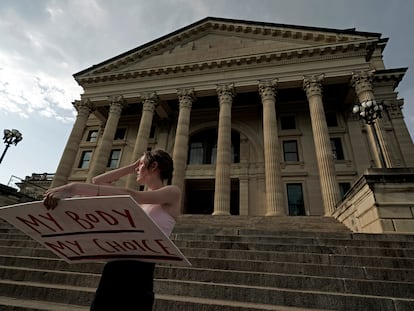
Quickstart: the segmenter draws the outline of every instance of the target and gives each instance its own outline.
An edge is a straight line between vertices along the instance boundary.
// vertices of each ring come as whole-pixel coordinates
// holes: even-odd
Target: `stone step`
[[[191,242],[194,248],[198,246],[194,243],[200,243],[209,248],[229,248],[229,244],[233,248],[239,246],[238,248],[251,249],[253,244],[263,248],[284,248],[288,247],[305,248],[304,252],[319,252],[338,253],[340,252],[350,254],[355,253],[365,255],[371,254],[375,256],[387,253],[391,256],[406,257],[414,257],[414,242],[402,241],[369,240],[355,239],[316,238],[311,237],[269,236],[235,235],[217,235],[186,233],[175,233],[170,237],[177,245]],[[10,245],[26,247],[35,247],[39,243],[24,234],[7,234],[0,237],[0,246],[10,246]],[[223,247],[216,247],[210,243],[221,243]],[[260,249],[256,246],[256,250],[267,250],[265,249]]]
[[[414,235],[368,234],[351,233],[346,227],[329,217],[265,217],[182,215],[179,220],[172,235],[173,240],[192,263],[194,267],[174,267],[158,265],[155,272],[155,284],[156,300],[154,310],[183,311],[216,311],[308,310],[312,308],[319,310],[390,310],[397,311],[414,310]],[[69,310],[77,310],[70,305],[86,310],[93,295],[103,267],[102,263],[67,264],[23,233],[0,220],[0,296],[19,302],[14,304],[0,301],[0,310],[24,310],[52,310],[66,304]],[[37,302],[37,309],[26,308],[32,300]]]
[[[279,247],[277,251],[267,251],[247,250],[239,248],[228,249],[222,248],[218,249],[196,248],[197,244],[192,247],[183,247],[178,240],[177,243],[184,254],[189,257],[230,258],[239,257],[240,260],[251,260],[255,259],[263,261],[293,262],[323,264],[356,266],[360,265],[367,266],[395,268],[410,268],[414,266],[414,259],[409,257],[402,257],[376,256],[365,256],[359,255],[355,252],[351,255],[346,254],[318,253],[311,253],[291,251],[290,249],[284,249]],[[35,256],[56,258],[56,256],[34,241],[27,244],[23,243],[18,243],[21,241],[8,241],[11,243],[3,243],[0,247],[0,255],[10,255]],[[191,243],[184,243],[188,246]]]
[[[78,287],[61,284],[51,284],[22,281],[0,280],[0,296],[15,298],[22,298],[25,300],[33,300],[48,301],[48,302],[65,304],[74,305],[89,306],[95,292],[95,288],[83,287]]]
[[[296,230],[298,228],[302,229],[307,228],[320,232],[329,229],[334,228],[337,233],[340,230],[344,232],[350,232],[350,230],[344,225],[332,217],[316,216],[297,216],[293,217],[289,216],[252,216],[234,215],[224,216],[202,215],[193,215],[185,214],[178,217],[177,225],[198,225],[200,224],[204,227],[210,227],[224,225],[228,227],[245,227],[273,229],[282,227]]]
[[[268,235],[232,235],[212,234],[178,233],[174,233],[171,237],[172,240],[203,241],[213,241],[217,242],[221,241],[234,242],[251,243],[278,244],[301,244],[310,245],[333,246],[342,245],[340,246],[363,247],[391,248],[402,249],[414,249],[414,237],[411,242],[405,241],[395,241],[373,240],[342,238],[341,239],[328,237],[321,237],[315,238],[311,236],[297,237],[286,236]]]
[[[165,310],[172,311],[190,311],[194,310],[203,311],[285,311],[330,311],[326,309],[302,308],[259,304],[255,303],[237,302],[230,302],[226,300],[208,299],[192,297],[156,294],[153,310],[157,310],[161,311]],[[49,301],[30,300],[26,300],[7,297],[0,297],[0,310],[5,311],[88,311],[90,306],[79,306],[48,302]]]
[[[414,258],[371,257],[323,254],[309,254],[305,253],[249,251],[218,249],[203,249],[181,248],[182,252],[188,257],[195,267],[211,267],[219,269],[225,269],[237,266],[239,270],[279,273],[287,269],[293,269],[296,273],[334,277],[348,277],[356,274],[361,278],[388,280],[400,280],[413,281]],[[45,265],[54,269],[67,269],[67,264],[59,259],[51,252],[43,248],[0,247],[0,265],[34,266],[41,267]],[[82,265],[88,267],[99,264],[86,263]],[[74,268],[80,265],[69,265]]]
[[[208,299],[195,297],[167,295],[155,294],[156,299],[153,310],[157,310],[162,311],[166,310],[171,311],[195,311],[193,310],[202,311],[266,311],[264,310],[273,311],[328,311],[328,309],[322,309],[298,307],[290,307],[278,305],[269,305],[258,303],[250,303],[244,302],[214,299]]]
[[[314,253],[300,252],[283,249],[275,251],[264,250],[264,251],[236,249],[223,249],[188,247],[180,246],[180,250],[187,256],[192,257],[230,258],[238,258],[241,260],[249,260],[278,261],[291,262],[314,263],[341,265],[349,265],[354,266],[362,264],[365,266],[390,267],[400,268],[401,267],[409,267],[414,265],[414,258],[382,256],[365,256],[357,254],[352,254]]]
[[[393,281],[414,282],[414,262],[406,268],[394,268],[396,259],[384,258],[374,258],[366,257],[372,261],[372,266],[367,265],[365,260],[363,267],[356,264],[350,265],[357,259],[359,264],[364,257],[348,257],[342,261],[347,263],[342,265],[332,264],[333,256],[325,256],[326,260],[320,259],[316,259],[317,254],[313,254],[314,259],[305,254],[290,253],[250,252],[246,252],[223,250],[206,250],[182,249],[190,259],[194,267],[215,267],[218,269],[224,269],[236,266],[242,271],[256,271],[274,273],[284,273],[288,271],[292,274],[346,278],[355,278],[360,279]],[[57,258],[53,253],[45,249],[13,247],[0,247],[0,261],[3,265],[24,266],[35,268],[43,266],[52,269],[59,269],[66,271],[85,271],[85,265],[94,271],[100,271],[102,265],[97,263],[73,264],[70,265]],[[383,265],[388,261],[391,268],[383,267],[377,265],[378,261]],[[77,269],[82,266],[82,270]],[[299,257],[302,256],[303,260]]]
[[[403,298],[410,298],[414,290],[414,282],[367,280],[352,278],[336,278],[321,276],[297,275],[290,272],[280,273],[262,273],[233,270],[222,270],[203,268],[186,268],[157,266],[155,276],[156,279],[168,279],[186,281],[197,281],[219,283],[227,283],[251,286],[261,286],[307,290],[332,291],[330,292],[389,296]],[[53,284],[64,284],[74,286],[89,287],[93,288],[97,286],[100,276],[97,272],[96,274],[68,271],[60,271],[45,269],[17,267],[0,266],[0,273],[3,279],[19,281],[29,279],[34,282],[45,282]]]
[[[414,259],[414,249],[402,248],[388,248],[366,247],[359,247],[335,245],[317,245],[295,244],[278,244],[264,243],[242,242],[212,241],[180,240],[175,240],[174,242],[178,248],[197,248],[220,249],[228,249],[257,251],[280,252],[311,253],[323,254],[360,256],[385,257],[401,257]]]
[[[187,296],[206,299],[223,300],[244,303],[272,305],[281,305],[290,307],[311,308],[343,310],[386,310],[411,311],[414,306],[414,300],[388,297],[354,295],[339,293],[313,291],[290,290],[265,287],[249,287],[238,285],[181,281],[169,280],[158,280],[155,284],[155,290],[157,294],[181,296],[183,291]],[[93,289],[89,288],[64,285],[44,284],[33,282],[20,282],[5,280],[0,280],[0,295],[15,298],[25,297],[24,299],[45,301],[88,306],[93,296]]]
[[[402,269],[389,268],[340,266],[317,264],[278,262],[269,263],[260,261],[250,261],[246,263],[234,260],[194,259],[192,259],[193,267],[203,267],[220,270],[227,270],[234,269],[240,271],[254,273],[292,274],[297,275],[334,278],[339,278],[344,279],[348,278],[352,279],[385,281],[408,282],[414,282],[414,267]]]
[[[357,295],[342,293],[323,292],[312,290],[307,291],[264,287],[249,287],[241,285],[220,284],[218,283],[186,282],[173,280],[164,280],[166,281],[156,283],[155,290],[159,293],[178,294],[183,291],[190,296],[217,299],[228,299],[252,303],[262,303],[272,305],[282,305],[299,307],[341,310],[385,310],[412,311],[414,306],[414,299],[406,299],[390,297],[385,297],[365,295]]]
[[[48,302],[36,300],[27,300],[19,298],[12,298],[8,297],[0,296],[0,310],[3,311],[89,311],[89,307],[87,306],[70,305],[66,304]]]
[[[353,255],[357,254],[367,256],[383,256],[406,257],[414,258],[414,243],[410,242],[382,241],[349,240],[327,239],[320,239],[289,237],[273,237],[267,236],[261,237],[257,236],[229,236],[217,235],[195,234],[174,234],[172,237],[178,247],[183,247],[221,249],[254,249],[258,251],[283,251],[296,252],[317,253],[340,254]],[[34,247],[39,244],[31,239],[23,236],[19,237],[14,235],[3,236],[0,240],[0,246],[7,246],[12,245],[17,246]]]
[[[201,242],[210,248],[217,248],[207,244],[204,242],[223,242],[226,249],[230,242],[234,245],[246,245],[243,247],[248,248],[253,244],[265,245],[267,248],[270,245],[284,247],[293,245],[297,247],[303,246],[316,248],[323,247],[329,252],[332,250],[344,252],[351,254],[355,252],[359,254],[370,253],[374,253],[371,255],[379,255],[378,251],[382,252],[383,256],[385,251],[392,256],[397,256],[414,257],[414,234],[412,241],[382,240],[384,239],[361,239],[359,235],[351,239],[341,238],[341,239],[329,237],[319,237],[315,238],[311,236],[301,237],[261,235],[263,236],[251,235],[234,235],[210,234],[200,233],[196,234],[192,233],[174,233],[170,238],[178,244],[182,241]],[[38,243],[23,233],[17,234],[10,233],[1,235],[0,242],[0,246],[7,246],[11,245],[29,247],[35,247]]]

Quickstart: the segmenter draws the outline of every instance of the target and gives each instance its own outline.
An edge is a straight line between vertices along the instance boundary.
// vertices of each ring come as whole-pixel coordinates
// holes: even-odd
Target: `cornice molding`
[[[396,68],[394,69],[390,69],[378,70],[374,72],[373,80],[373,84],[375,85],[385,83],[392,83],[394,89],[398,87],[399,84],[402,80],[408,68]]]
[[[341,44],[318,46],[292,50],[277,51],[266,53],[219,59],[183,64],[133,70],[135,71],[114,71],[116,68],[115,64],[105,67],[108,72],[99,71],[95,74],[91,74],[84,76],[78,76],[76,79],[79,84],[83,86],[89,84],[131,79],[157,77],[170,74],[196,74],[202,70],[219,71],[224,68],[227,70],[234,68],[240,70],[241,68],[246,69],[252,66],[273,64],[271,65],[285,65],[293,63],[302,63],[312,61],[336,59],[340,58],[358,56],[366,56],[376,44],[377,40],[373,39],[355,42],[349,42]]]

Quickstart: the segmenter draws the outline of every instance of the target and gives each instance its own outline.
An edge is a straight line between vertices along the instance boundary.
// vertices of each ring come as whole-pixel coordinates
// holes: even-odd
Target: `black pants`
[[[93,301],[90,310],[95,311],[151,311],[154,302],[153,283],[155,264],[137,261],[122,260],[118,261],[108,262],[105,266]]]

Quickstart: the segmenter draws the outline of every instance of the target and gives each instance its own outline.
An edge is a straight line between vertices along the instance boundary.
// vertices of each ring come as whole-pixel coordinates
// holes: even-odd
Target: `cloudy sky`
[[[399,97],[405,99],[404,114],[412,137],[414,137],[414,35],[414,1],[406,0],[193,0],[0,0],[0,135],[6,129],[18,129],[25,138],[16,146],[11,146],[0,166],[0,183],[8,184],[12,175],[22,178],[33,173],[55,172],[74,121],[75,112],[72,106],[73,100],[79,99],[82,90],[73,79],[72,75],[93,65],[146,43],[208,16],[287,24],[341,29],[352,28],[361,31],[381,33],[383,37],[390,39],[384,53],[384,60],[387,68],[410,67],[398,89]],[[4,145],[0,144],[0,152],[4,151]]]

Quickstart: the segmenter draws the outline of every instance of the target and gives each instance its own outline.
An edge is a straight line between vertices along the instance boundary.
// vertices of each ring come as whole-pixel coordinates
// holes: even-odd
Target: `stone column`
[[[173,155],[174,169],[172,183],[177,186],[184,191],[185,168],[186,166],[188,150],[189,130],[190,120],[190,116],[192,104],[194,100],[194,93],[192,89],[181,89],[177,91],[179,102],[179,113],[176,132],[174,146]]]
[[[275,104],[275,92],[276,80],[272,80],[270,81],[263,81],[259,82],[259,94],[260,92],[263,108],[263,125],[264,147],[265,171],[266,199],[267,207],[266,212],[266,216],[281,216],[286,214],[285,209],[283,191],[283,183],[281,178],[280,157],[281,150],[280,152]]]
[[[109,98],[110,102],[110,106],[108,118],[106,122],[105,127],[102,138],[99,143],[96,150],[88,175],[87,181],[90,182],[93,177],[105,172],[108,162],[114,138],[118,125],[119,119],[121,115],[122,110],[125,104],[124,100],[122,96],[114,96]]]
[[[367,126],[369,143],[373,154],[374,160],[376,167],[391,167],[391,161],[389,153],[385,147],[386,145],[382,133],[378,124],[379,120],[376,120],[376,122],[370,126]],[[351,82],[355,88],[356,93],[358,97],[359,103],[369,100],[374,100],[374,95],[372,85],[373,71],[365,72],[353,73]]]
[[[94,108],[92,104],[89,100],[84,100],[80,101],[75,101],[73,104],[76,109],[78,113],[70,135],[69,137],[62,156],[57,169],[55,175],[51,184],[51,188],[59,186],[66,184],[69,176],[70,176],[77,154],[79,150],[79,145],[81,141],[86,125],[88,119],[90,114]]]
[[[230,215],[230,203],[231,181],[230,177],[231,161],[231,114],[232,102],[234,95],[234,85],[222,85],[217,87],[217,91],[219,99],[219,104],[220,106],[218,128],[217,153],[215,183],[214,208],[213,215]]]
[[[319,171],[322,195],[324,207],[325,215],[329,216],[333,213],[340,198],[339,186],[336,179],[336,174],[333,154],[322,99],[322,87],[321,82],[323,79],[323,75],[315,76],[304,77],[303,86],[307,96],[309,104],[311,121],[318,167]]]
[[[142,156],[142,155],[147,149],[152,123],[153,118],[155,109],[158,103],[158,97],[155,92],[150,92],[152,93],[147,93],[142,96],[143,100],[143,107],[142,114],[134,148],[132,155],[131,162],[135,161]],[[132,173],[127,180],[127,188],[137,188],[138,186],[136,183],[136,176]]]

